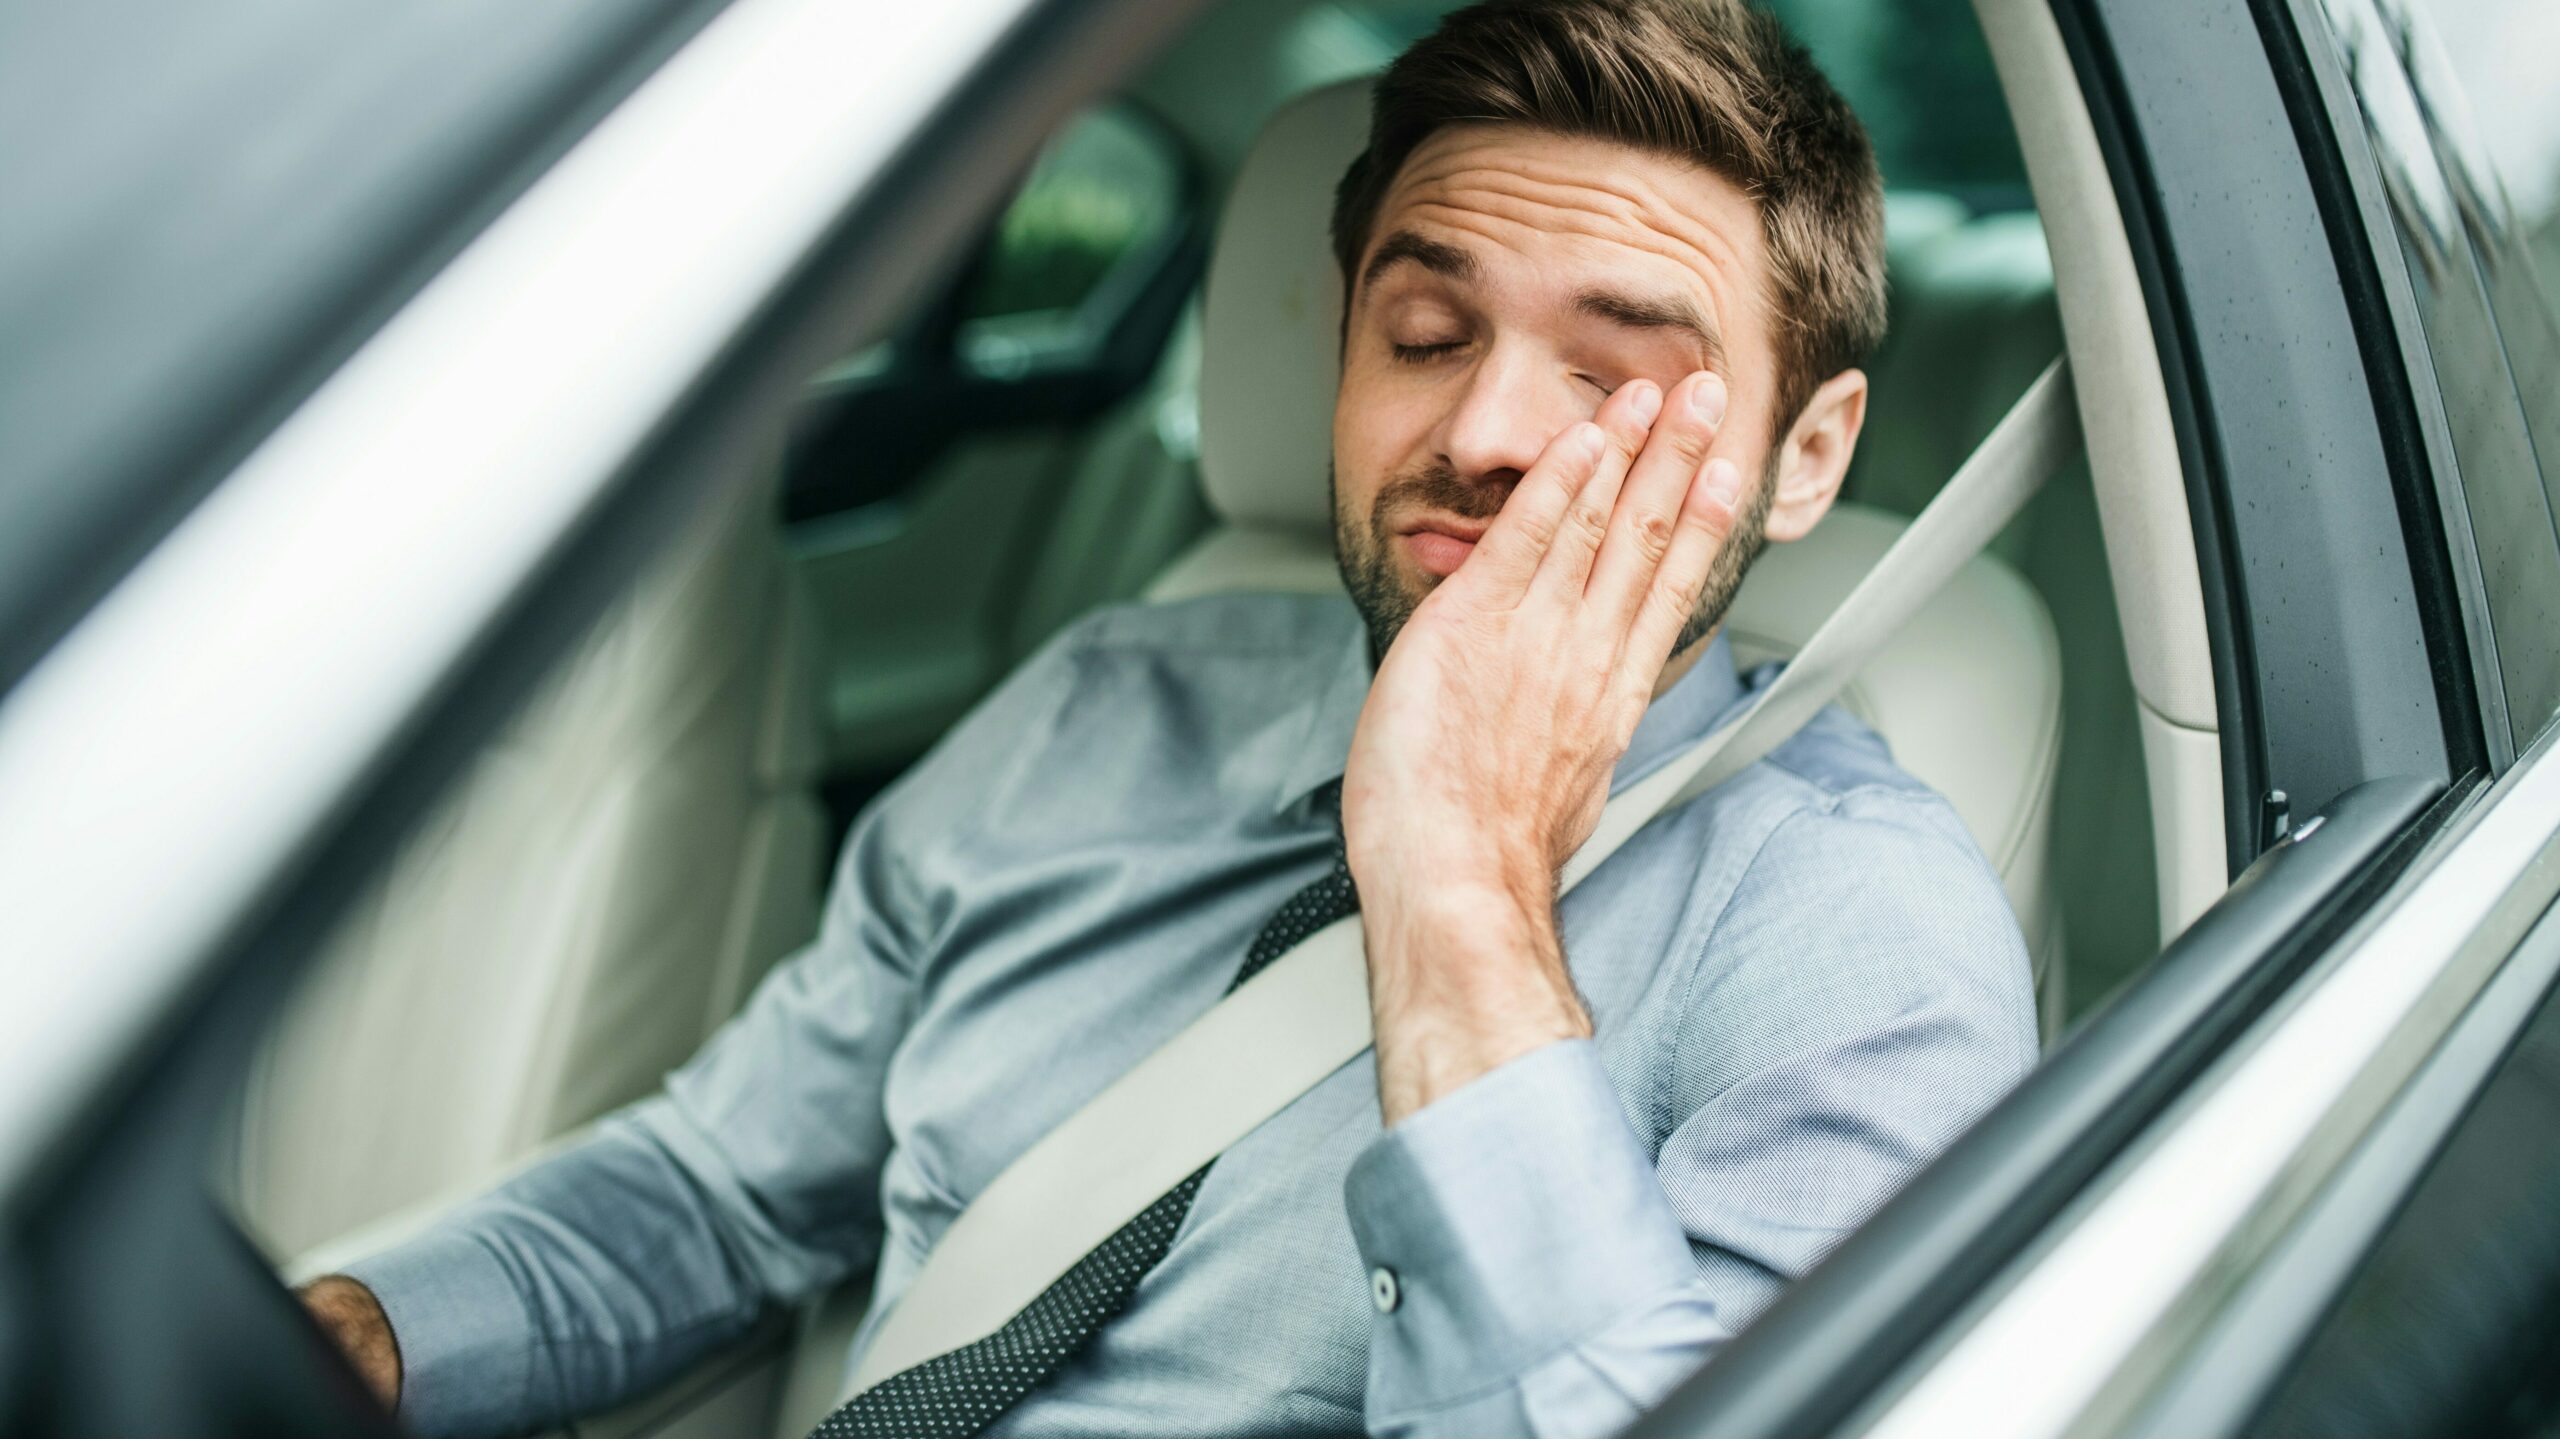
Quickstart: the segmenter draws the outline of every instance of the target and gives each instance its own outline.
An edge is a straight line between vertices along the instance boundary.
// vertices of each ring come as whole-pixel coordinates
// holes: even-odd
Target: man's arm
[[[747,1330],[761,1313],[859,1272],[878,1244],[877,1167],[889,1148],[877,1090],[908,1008],[901,982],[879,962],[852,951],[833,922],[828,936],[775,971],[743,1011],[657,1095],[602,1121],[592,1137],[523,1171],[406,1242],[357,1262],[304,1291],[305,1303],[412,1431],[425,1435],[494,1434],[548,1426],[637,1397]]]
[[[1735,461],[1712,453],[1728,399],[1722,378],[1699,372],[1666,391],[1641,378],[1619,388],[1592,420],[1560,432],[1520,480],[1466,562],[1425,597],[1382,659],[1353,741],[1344,782],[1344,837],[1362,901],[1381,1111],[1390,1134],[1354,1171],[1348,1196],[1382,1317],[1372,1356],[1371,1427],[1536,1433],[1551,1426],[1533,1420],[1503,1424],[1441,1386],[1451,1376],[1500,1394],[1517,1422],[1537,1355],[1515,1340],[1586,1340],[1628,1293],[1659,1294],[1686,1264],[1686,1244],[1590,1053],[1591,1021],[1566,968],[1554,912],[1556,873],[1597,824],[1610,780],[1705,589],[1715,557],[1737,522],[1743,483]],[[1487,1246],[1541,1242],[1568,1230],[1599,1235],[1612,1275],[1549,1297],[1505,1296],[1465,1282]],[[1474,1175],[1509,1187],[1493,1204],[1527,1205],[1471,1230],[1436,1202],[1415,1157],[1438,1151],[1467,1166],[1487,1144],[1519,1147]],[[1525,1298],[1548,1317],[1506,1316],[1504,1298]],[[1569,1433],[1600,1409],[1568,1402]],[[1541,1166],[1597,1171],[1567,1180]]]
[[[1346,1184],[1346,1204],[1364,1262],[1393,1276],[1394,1305],[1373,1318],[1367,1420],[1378,1435],[1561,1439],[1617,1433],[1670,1391],[2014,1084],[2034,1062],[2033,1008],[2024,949],[1997,882],[1943,804],[1920,794],[1878,792],[1786,820],[1771,835],[1714,922],[1706,967],[1642,1083],[1670,1113],[1667,1136],[1635,1122],[1588,1040],[1550,1045],[1495,1069],[1411,1115],[1361,1156]]]
[[[838,864],[818,937],[766,978],[749,1001],[656,1095],[600,1122],[593,1137],[526,1170],[408,1243],[349,1266],[346,1276],[375,1300],[390,1338],[399,1416],[419,1435],[507,1433],[542,1427],[637,1396],[746,1330],[763,1311],[819,1291],[868,1267],[882,1236],[878,1175],[893,1143],[881,1097],[888,1067],[911,1022],[920,972],[932,963],[990,786],[1042,763],[1039,742],[1075,685],[1078,629],[1070,626],[986,699],[857,822]],[[331,1285],[324,1325],[363,1341],[376,1337],[370,1317],[346,1290]]]

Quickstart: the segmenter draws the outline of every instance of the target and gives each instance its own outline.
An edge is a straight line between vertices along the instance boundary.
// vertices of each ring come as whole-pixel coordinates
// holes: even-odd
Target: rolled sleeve
[[[1346,1195],[1353,1236],[1379,1296],[1371,1353],[1370,1410],[1373,1419],[1447,1406],[1516,1382],[1524,1373],[1688,1284],[1694,1273],[1687,1240],[1589,1040],[1549,1045],[1496,1069],[1409,1117],[1366,1150],[1347,1176]]]
[[[530,1407],[533,1367],[543,1337],[525,1310],[517,1283],[497,1254],[467,1232],[438,1230],[347,1267],[344,1273],[366,1286],[384,1310],[398,1349],[402,1372],[397,1414],[407,1429],[425,1439],[500,1431],[516,1421]]]

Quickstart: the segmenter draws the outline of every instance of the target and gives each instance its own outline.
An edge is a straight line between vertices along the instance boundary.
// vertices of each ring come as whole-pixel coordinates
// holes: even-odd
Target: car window
[[[1128,102],[1107,102],[1079,112],[1055,133],[971,251],[940,284],[919,295],[891,333],[814,375],[788,466],[785,512],[794,522],[856,511],[912,495],[965,434],[1019,434],[1085,423],[1132,393],[1150,374],[1196,281],[1205,252],[1203,199],[1192,162],[1173,133]]]
[[[2413,27],[2411,57],[2421,96],[2441,103],[2460,167],[2479,197],[2473,208],[2486,291],[2532,432],[2546,492],[2560,512],[2560,86],[2551,81],[2552,58],[2560,55],[2560,7],[2543,0],[2414,0],[2422,23]]]
[[[2560,528],[2554,528],[2554,501],[2536,452],[2556,445],[2546,420],[2539,444],[2519,398],[2534,387],[2515,358],[2544,373],[2539,385],[2550,389],[2548,338],[2509,350],[2519,334],[2548,335],[2548,309],[2521,297],[2539,292],[2514,235],[2490,150],[2432,30],[2433,3],[2414,7],[2401,0],[2321,0],[2320,11],[2373,149],[2392,230],[2375,240],[2400,250],[2418,313],[2423,353],[2413,358],[2415,388],[2441,396],[2443,431],[2458,473],[2461,504],[2478,566],[2489,631],[2472,642],[2493,653],[2510,742],[2521,751],[2560,705],[2560,651],[2547,638],[2560,630]],[[2528,38],[2510,25],[2511,40]]]
[[[1955,194],[1976,210],[2025,208],[2028,204],[2024,166],[1983,34],[1968,0],[1777,0],[1768,7],[1802,40],[1869,130],[1889,190]]]
[[[999,221],[985,254],[963,289],[956,352],[963,368],[980,374],[1005,377],[1091,351],[1149,256],[1169,242],[1182,218],[1183,171],[1168,139],[1124,108],[1110,106],[1080,116],[1052,141]]]
[[[995,224],[982,251],[959,282],[957,326],[950,338],[954,368],[962,374],[1001,379],[1088,360],[1135,289],[1144,287],[1148,262],[1161,258],[1185,219],[1186,176],[1171,138],[1122,105],[1092,108],[1074,118],[1049,142]],[[814,381],[822,391],[875,378],[896,364],[899,341],[882,339],[821,372]]]
[[[2492,208],[2484,217],[2499,234],[2498,254],[2521,260],[2534,284],[2511,297],[2532,305],[2546,322],[2560,309],[2560,183],[2560,87],[2552,84],[2551,61],[2560,51],[2560,9],[2540,0],[2412,0],[2410,7],[2424,22],[2413,31],[2413,57],[2422,94],[2458,94],[2465,113],[2446,116],[2463,160]]]

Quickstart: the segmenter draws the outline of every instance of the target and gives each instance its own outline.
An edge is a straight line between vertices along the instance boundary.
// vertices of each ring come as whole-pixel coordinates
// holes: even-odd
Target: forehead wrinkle
[[[1397,204],[1458,203],[1460,197],[1481,197],[1564,212],[1587,224],[1591,217],[1604,216],[1622,225],[1669,237],[1709,255],[1720,251],[1725,260],[1738,260],[1737,248],[1712,225],[1690,215],[1649,184],[1622,179],[1614,183],[1541,167],[1530,161],[1501,166],[1469,164],[1415,174],[1399,187],[1383,210],[1392,211]]]
[[[1381,230],[1417,211],[1450,228],[1479,231],[1504,244],[1488,221],[1505,221],[1534,235],[1569,233],[1634,249],[1672,262],[1701,280],[1711,309],[1718,309],[1717,280],[1731,287],[1739,304],[1750,302],[1749,258],[1760,242],[1756,212],[1739,242],[1666,200],[1652,185],[1622,177],[1614,183],[1592,181],[1524,158],[1500,167],[1461,161],[1464,156],[1442,156],[1405,176],[1381,210]]]
[[[1759,355],[1771,342],[1764,214],[1746,190],[1690,161],[1591,137],[1568,136],[1506,121],[1454,125],[1426,139],[1408,159],[1377,210],[1373,234],[1405,229],[1471,240],[1531,259],[1530,275],[1540,274],[1537,261],[1560,245],[1601,244],[1678,268],[1679,289],[1700,305],[1731,357]],[[1493,271],[1482,277],[1485,284],[1511,284],[1517,272]]]
[[[1410,202],[1405,213],[1456,229],[1484,229],[1485,221],[1541,236],[1571,235],[1634,249],[1666,259],[1695,274],[1704,270],[1729,279],[1742,260],[1732,247],[1709,235],[1670,235],[1649,224],[1627,219],[1612,223],[1597,219],[1588,212],[1490,192],[1469,198],[1421,199]]]
[[[1553,238],[1561,231],[1643,252],[1668,263],[1696,281],[1709,320],[1729,345],[1733,321],[1716,286],[1701,275],[1701,254],[1645,226],[1603,227],[1580,223],[1544,223],[1533,207],[1454,205],[1434,201],[1414,204],[1399,223],[1408,225],[1416,221],[1483,236],[1496,244],[1511,247],[1510,238]],[[1730,279],[1737,300],[1747,301],[1744,285]]]
[[[1510,122],[1478,122],[1453,126],[1426,139],[1411,156],[1381,210],[1391,209],[1397,194],[1461,178],[1495,187],[1525,183],[1607,197],[1601,208],[1638,214],[1645,223],[1691,240],[1714,233],[1714,227],[1699,222],[1658,183],[1666,175],[1730,189],[1744,201],[1743,240],[1754,249],[1763,238],[1757,199],[1693,161],[1595,138],[1562,135]]]

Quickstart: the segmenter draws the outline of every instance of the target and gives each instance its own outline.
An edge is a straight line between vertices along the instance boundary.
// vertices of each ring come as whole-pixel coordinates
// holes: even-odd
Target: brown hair
[[[1452,13],[1395,61],[1375,86],[1368,147],[1348,168],[1337,189],[1331,233],[1347,296],[1387,188],[1416,147],[1444,125],[1475,122],[1519,123],[1572,136],[1603,139],[1693,162],[1736,184],[1757,202],[1768,257],[1777,369],[1773,422],[1780,435],[1826,377],[1862,362],[1885,328],[1881,180],[1867,136],[1849,106],[1774,18],[1742,0],[1483,0]]]

